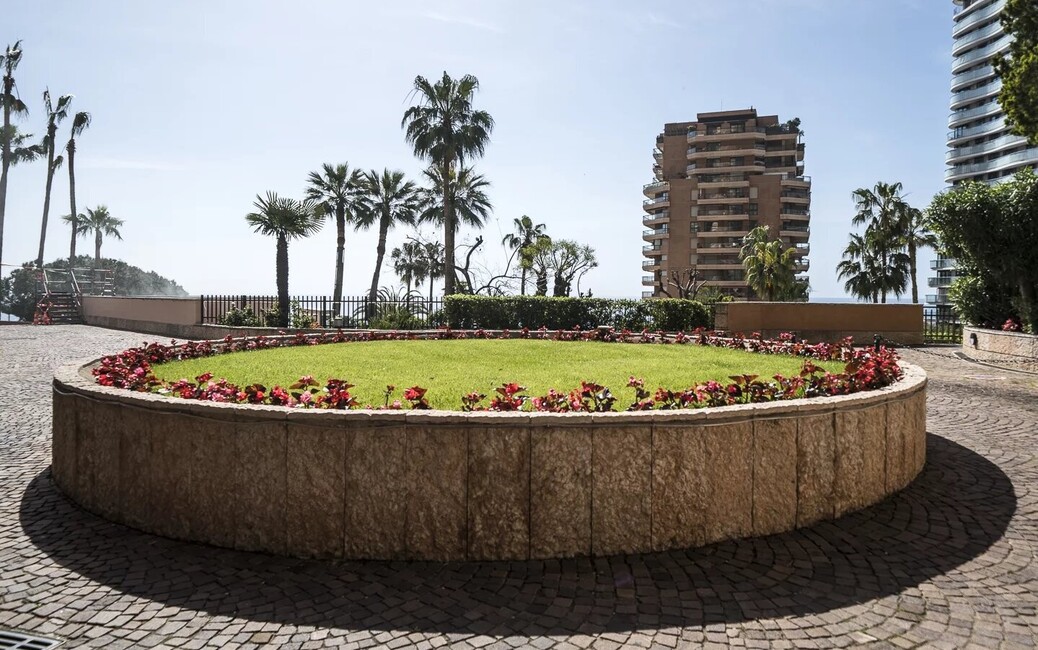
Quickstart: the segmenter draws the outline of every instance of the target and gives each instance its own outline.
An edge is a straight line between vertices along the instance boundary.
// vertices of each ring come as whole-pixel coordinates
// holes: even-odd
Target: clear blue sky
[[[834,271],[850,230],[851,190],[880,181],[903,181],[910,203],[922,208],[942,189],[949,94],[952,2],[944,0],[687,0],[668,2],[348,2],[284,1],[78,2],[10,2],[4,9],[1,46],[22,38],[24,55],[16,80],[32,115],[19,126],[40,136],[44,129],[42,90],[75,95],[73,109],[90,111],[95,121],[79,142],[77,192],[79,209],[103,204],[124,221],[124,241],[106,242],[102,252],[177,280],[193,293],[274,293],[274,241],[250,232],[244,220],[258,192],[301,197],[306,175],[328,161],[369,168],[395,168],[415,178],[423,167],[404,142],[400,122],[415,75],[476,74],[482,85],[475,102],[498,122],[480,170],[491,182],[495,216],[486,229],[486,267],[500,269],[504,256],[498,243],[515,217],[525,214],[546,224],[550,235],[591,244],[601,263],[582,282],[598,296],[635,297],[641,294],[641,185],[651,179],[652,147],[665,122],[691,120],[699,112],[755,106],[761,113],[801,118],[806,137],[806,173],[813,176],[811,278],[814,297],[843,295]],[[14,168],[8,199],[4,263],[20,263],[36,256],[45,180],[44,164]],[[317,237],[290,245],[291,293],[329,294],[332,288],[335,236],[331,223]],[[377,237],[371,232],[347,236],[347,293],[361,293],[371,281]],[[67,255],[69,233],[59,217],[68,212],[67,172],[56,176],[46,259]],[[920,263],[923,287],[932,251]],[[390,235],[390,249],[409,232]]]

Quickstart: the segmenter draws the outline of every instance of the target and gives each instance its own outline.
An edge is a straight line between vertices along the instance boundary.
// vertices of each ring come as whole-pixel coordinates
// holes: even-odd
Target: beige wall
[[[198,297],[176,298],[154,297],[127,297],[83,296],[83,315],[86,322],[93,325],[92,319],[116,319],[126,321],[138,321],[150,323],[163,323],[173,325],[193,325],[201,323],[201,303]]]
[[[923,306],[907,304],[871,304],[734,302],[717,304],[715,308],[715,328],[731,332],[759,332],[768,337],[784,332],[791,331],[808,340],[836,340],[850,335],[859,343],[870,343],[875,333],[897,343],[913,345],[923,343]]]
[[[303,557],[435,560],[515,560],[657,551],[698,546],[732,538],[774,534],[828,520],[875,503],[908,485],[925,465],[926,376],[920,369],[905,365],[906,378],[891,387],[845,396],[695,410],[592,414],[320,411],[196,402],[99,386],[77,365],[59,368],[53,386],[53,477],[60,490],[85,509],[122,524],[164,536],[245,550]]]
[[[984,353],[979,356],[989,359],[999,359],[1001,355],[1026,359],[1038,359],[1038,336],[1016,332],[1007,332],[971,327],[965,327],[963,333],[962,348],[963,352],[970,356],[977,357],[977,353]]]

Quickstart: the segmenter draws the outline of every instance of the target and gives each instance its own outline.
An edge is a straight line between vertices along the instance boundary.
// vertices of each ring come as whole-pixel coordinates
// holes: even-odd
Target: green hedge
[[[455,329],[518,329],[523,328],[572,329],[577,326],[583,329],[605,326],[636,331],[644,329],[672,331],[690,331],[698,327],[712,327],[711,311],[700,302],[681,299],[662,299],[640,300],[530,296],[490,297],[484,296],[454,295],[444,298],[444,311],[447,323]]]

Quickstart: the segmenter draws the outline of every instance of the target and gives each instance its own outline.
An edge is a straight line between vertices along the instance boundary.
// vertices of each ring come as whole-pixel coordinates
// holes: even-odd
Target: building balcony
[[[988,18],[996,15],[1005,7],[1005,0],[997,0],[996,2],[978,9],[979,4],[965,10],[960,7],[956,9],[955,16],[956,24],[953,29],[953,38],[956,38],[966,33],[974,26],[982,22]]]
[[[657,148],[652,149],[652,155],[654,159],[657,163],[661,162],[663,156],[663,152]]]
[[[650,256],[662,255],[663,251],[662,247],[658,246],[648,245],[642,247],[643,255]]]
[[[653,291],[643,291],[640,296],[644,299],[653,298],[655,294]]]
[[[687,154],[688,160],[701,160],[719,157],[732,157],[755,156],[763,155],[765,148],[764,143],[756,143],[750,142],[743,145],[730,145],[724,148],[718,149],[690,148]]]
[[[750,200],[748,196],[738,196],[710,195],[704,196],[701,194],[697,200],[697,204],[701,206],[715,205],[738,204],[748,203]]]
[[[798,209],[784,208],[779,211],[783,218],[795,220],[806,220],[810,219],[810,212],[805,209]]]
[[[699,238],[703,239],[719,237],[744,237],[749,234],[749,230],[744,227],[741,227],[737,229],[721,229],[705,231],[699,229],[698,234]],[[704,244],[708,242],[700,242]]]
[[[949,117],[948,127],[953,129],[968,123],[971,121],[984,117],[989,117],[1001,111],[1001,107],[997,100],[997,97],[993,97],[992,100],[980,106],[966,110],[953,111]]]
[[[811,176],[797,175],[787,173],[780,181],[781,186],[798,187],[810,187],[811,183]]]
[[[643,240],[651,241],[666,238],[669,234],[668,228],[659,229],[643,230]]]
[[[660,265],[658,260],[644,260],[641,265],[642,270],[649,271],[655,271],[660,269]]]
[[[1007,51],[1013,39],[1011,35],[1005,34],[1000,38],[983,47],[971,51],[953,59],[952,66],[952,72],[953,74],[977,63],[985,61],[1000,53]]]
[[[1002,88],[1002,81],[998,78],[989,83],[979,87],[957,92],[952,95],[950,103],[950,108],[954,110],[983,98],[995,97]]]
[[[704,143],[737,140],[742,138],[759,140],[763,140],[767,137],[763,128],[756,129],[745,129],[737,130],[725,129],[693,131],[689,132],[687,139],[688,143]]]
[[[748,188],[750,183],[743,175],[734,176],[724,175],[714,175],[717,177],[712,180],[707,180],[701,177],[697,178],[697,183],[700,188]]]
[[[987,26],[965,34],[960,38],[954,39],[952,49],[952,56],[956,57],[960,55],[971,46],[987,39],[993,38],[1003,34],[1003,29],[1000,21],[995,21]]]
[[[697,221],[709,221],[721,217],[733,217],[745,219],[748,215],[748,210],[744,208],[738,209],[724,209],[718,210],[700,209],[697,215]]]
[[[950,89],[953,93],[978,81],[993,77],[997,74],[992,66],[988,65],[983,67],[958,74],[953,76]]]
[[[647,210],[655,210],[661,208],[669,207],[670,204],[669,195],[664,194],[653,198],[647,199],[643,201],[643,208]]]
[[[747,286],[745,280],[718,280],[704,279],[705,286],[724,287],[730,287],[734,288]]]
[[[647,196],[652,197],[662,192],[669,191],[670,185],[668,181],[654,181],[643,185],[643,194]]]
[[[957,165],[946,170],[945,180],[950,183],[969,178],[975,176],[1038,163],[1038,147],[1001,156],[991,161],[966,165]]]
[[[805,195],[791,194],[783,192],[780,198],[781,203],[797,205],[807,205],[810,203],[811,199],[809,194]]]
[[[669,211],[664,211],[660,213],[651,213],[643,216],[642,221],[644,225],[652,225],[664,223],[669,223]]]
[[[1004,117],[986,122],[973,127],[965,128],[957,128],[947,134],[949,146],[953,146],[967,142],[969,140],[994,135],[1007,129]]]
[[[943,288],[950,287],[956,278],[954,277],[929,277],[927,280],[927,286],[932,288],[945,287]]]
[[[942,259],[930,260],[930,270],[944,270],[957,269],[956,259],[944,258]]]
[[[790,226],[785,226],[780,228],[779,235],[780,237],[793,238],[801,238],[808,237],[810,233],[810,228],[806,226],[802,227]]]
[[[646,276],[642,276],[642,282],[641,282],[643,286],[653,286],[655,283],[655,277],[651,275]]]
[[[950,164],[971,158],[991,154],[1001,150],[1022,146],[1026,144],[1026,138],[1010,134],[976,145],[964,147],[960,147],[949,150],[946,155],[946,163]]]

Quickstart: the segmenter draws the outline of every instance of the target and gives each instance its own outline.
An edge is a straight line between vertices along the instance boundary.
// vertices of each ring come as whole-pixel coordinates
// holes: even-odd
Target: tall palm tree
[[[518,253],[520,260],[521,276],[520,295],[525,296],[526,281],[534,246],[537,241],[544,239],[551,240],[545,233],[545,224],[534,224],[529,216],[523,215],[522,217],[513,219],[515,232],[506,234],[502,241],[502,244]]]
[[[71,240],[70,247],[69,265],[70,271],[74,263],[76,252],[76,244],[78,224],[78,215],[76,203],[74,161],[76,150],[76,137],[80,135],[91,125],[91,115],[87,112],[78,112],[73,118],[70,138],[66,145],[69,175],[70,209]]]
[[[376,263],[368,296],[369,303],[374,303],[377,297],[379,277],[385,254],[388,230],[395,225],[414,225],[422,205],[422,198],[418,187],[411,181],[405,181],[403,172],[384,169],[382,173],[372,170],[365,174],[361,183],[361,194],[359,199],[355,225],[357,229],[368,228],[378,222],[379,234],[376,250]]]
[[[315,203],[325,215],[334,215],[336,223],[337,235],[334,285],[333,292],[333,311],[336,316],[341,315],[341,302],[343,289],[345,236],[346,223],[353,220],[358,193],[362,175],[359,169],[350,169],[348,163],[335,165],[324,163],[320,172],[311,172],[308,178],[308,185],[305,195],[306,199]]]
[[[18,97],[14,76],[14,72],[20,62],[22,54],[20,47],[21,40],[12,45],[8,45],[4,53],[0,55],[0,67],[3,71],[2,86],[0,90],[0,100],[3,116],[0,147],[0,263],[2,263],[4,220],[5,220],[9,167],[17,161],[14,155],[15,148],[14,139],[17,132],[11,122],[12,115],[28,115],[28,108]]]
[[[744,239],[744,244],[739,253],[746,273],[745,277],[748,286],[765,301],[773,301],[777,294],[788,292],[795,283],[796,250],[792,247],[786,248],[780,239],[768,240],[768,226],[756,226]]]
[[[71,94],[60,96],[56,104],[52,104],[51,96],[48,89],[42,94],[47,116],[47,132],[44,137],[43,144],[46,150],[48,164],[44,203],[41,224],[41,232],[39,248],[36,264],[37,268],[43,268],[44,252],[53,178],[55,172],[60,166],[62,162],[62,156],[56,156],[57,147],[56,142],[58,124],[67,117],[72,98]]]
[[[122,240],[119,228],[124,225],[124,221],[110,215],[108,208],[104,205],[100,205],[95,209],[88,209],[86,214],[79,214],[75,220],[78,224],[78,236],[87,237],[93,233],[95,252],[95,268],[99,268],[101,260],[101,246],[104,237],[113,237]],[[72,215],[66,215],[61,218],[67,223],[73,223]],[[70,259],[70,269],[72,263]]]
[[[254,204],[257,211],[246,215],[246,220],[256,233],[276,237],[276,279],[278,295],[279,327],[288,327],[289,320],[288,265],[288,243],[291,239],[307,237],[319,231],[324,224],[324,216],[314,200],[309,199],[302,201],[279,197],[276,193],[267,191],[266,198],[258,195]]]
[[[474,109],[472,101],[479,84],[477,77],[469,75],[454,80],[444,71],[442,78],[434,83],[421,76],[415,77],[412,94],[419,102],[406,110],[401,124],[405,131],[405,139],[411,145],[416,156],[428,160],[437,171],[435,177],[443,184],[456,176],[457,169],[464,166],[465,160],[482,156],[494,126],[494,121],[488,112]],[[455,290],[455,250],[456,216],[452,193],[441,187],[439,193],[444,231],[445,263],[445,295],[453,294]]]
[[[435,223],[447,227],[448,218],[442,207],[449,202],[453,214],[451,223],[452,238],[462,224],[481,229],[493,208],[485,191],[491,184],[480,174],[476,174],[472,167],[462,167],[447,178],[442,177],[440,168],[433,166],[424,171],[423,175],[431,186],[424,191],[424,205],[419,217],[421,221]],[[446,286],[452,275],[449,271],[452,267],[451,248],[445,244],[445,296],[447,291]]]
[[[391,256],[394,271],[405,283],[408,296],[412,292],[412,285],[417,286],[426,278],[426,266],[425,249],[421,243],[413,240],[407,240],[399,247],[393,249]]]
[[[891,258],[903,248],[901,229],[906,220],[906,213],[910,208],[901,194],[902,186],[901,182],[891,183],[878,182],[873,189],[859,188],[852,193],[856,213],[852,219],[853,226],[865,225],[872,234],[871,238],[872,244],[878,254],[881,267],[888,268],[892,262]],[[887,294],[892,292],[899,296],[904,290],[906,278],[893,270],[885,275],[879,287],[880,300],[885,304]],[[901,285],[895,282],[897,276],[901,276]]]
[[[938,244],[937,236],[929,230],[929,223],[925,214],[919,209],[910,207],[906,211],[904,220],[899,229],[901,238],[907,249],[907,254],[909,262],[909,276],[911,284],[912,300],[913,304],[918,304],[917,269],[917,250],[921,247],[937,248]]]
[[[853,232],[850,236],[850,240],[843,253],[843,259],[836,267],[838,279],[845,280],[844,288],[848,293],[860,299],[878,303],[882,282],[881,264],[874,246],[869,239],[870,234],[866,232],[865,236]]]

